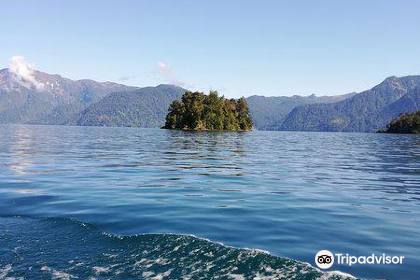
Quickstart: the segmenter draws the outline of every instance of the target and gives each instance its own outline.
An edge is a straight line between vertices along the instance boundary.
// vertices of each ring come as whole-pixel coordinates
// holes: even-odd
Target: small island
[[[223,96],[219,97],[217,91],[212,91],[207,95],[201,92],[187,92],[182,96],[181,101],[177,100],[173,101],[169,108],[164,129],[191,130],[204,130],[227,131],[247,131],[252,130],[253,124],[245,98],[241,98],[237,100],[224,98]]]
[[[385,130],[380,130],[376,132],[381,133],[387,133],[410,134],[419,134],[420,132],[420,110],[418,111],[410,114],[408,113],[400,115],[399,117],[393,120],[387,125],[387,129]]]

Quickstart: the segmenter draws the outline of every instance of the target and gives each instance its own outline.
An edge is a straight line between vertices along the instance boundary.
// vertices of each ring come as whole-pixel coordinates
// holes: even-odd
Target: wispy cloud
[[[10,61],[9,66],[9,71],[16,76],[16,81],[27,88],[34,87],[39,90],[43,89],[44,88],[44,84],[36,80],[35,76],[34,75],[34,64],[32,63],[27,62],[23,56],[13,56]]]
[[[137,76],[133,76],[135,75],[131,76],[120,76],[122,77],[118,78],[118,81],[127,81],[137,78]]]
[[[157,64],[160,77],[164,80],[164,82],[191,89],[194,89],[195,87],[194,83],[190,82],[186,82],[180,79],[176,72],[167,64],[163,62],[158,62],[158,64]]]

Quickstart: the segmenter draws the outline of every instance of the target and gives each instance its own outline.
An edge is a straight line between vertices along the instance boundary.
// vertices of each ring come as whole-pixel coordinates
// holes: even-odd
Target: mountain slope
[[[159,127],[163,126],[168,107],[173,100],[180,99],[182,95],[186,90],[175,86],[167,85],[160,85],[156,87],[141,88],[134,91],[113,93],[84,110],[77,119],[70,122],[71,124],[78,125],[105,126],[124,126],[147,127]],[[344,96],[322,97],[315,97],[314,95],[307,97],[296,96],[290,97],[274,97],[254,96],[246,98],[255,124],[256,129],[269,129],[276,124],[282,121],[285,115],[298,105],[325,102],[335,102],[351,95]]]
[[[319,104],[299,106],[291,111],[286,117],[283,123],[276,129],[283,130],[325,131],[369,132],[373,132],[385,126],[392,118],[401,113],[409,112],[418,107],[419,101],[418,88],[420,85],[420,76],[408,76],[403,78],[391,77],[387,78],[380,84],[367,91],[358,94],[348,99],[332,104]]]
[[[151,87],[141,88],[133,91],[125,92],[112,93],[83,111],[73,123],[77,125],[88,126],[124,126],[147,127],[160,127],[164,125],[165,117],[170,104],[176,99],[180,99],[185,92],[185,89],[171,85],[160,85],[156,87]]]
[[[394,119],[400,115],[404,113],[414,112],[420,110],[420,87],[418,87],[412,90],[411,90],[406,94],[402,97],[396,101],[388,105],[382,109],[378,111],[376,118],[382,122],[380,123],[388,123],[390,119]]]
[[[0,71],[0,123],[23,123],[46,124],[65,124],[69,116],[79,112],[91,104],[101,99],[112,92],[132,90],[136,88],[109,82],[98,82],[91,80],[80,80],[74,81],[57,75],[53,75],[37,71],[33,71],[30,81],[6,69]]]
[[[251,96],[246,99],[256,128],[262,130],[274,130],[279,127],[284,120],[285,116],[292,111],[295,107],[308,104],[329,103],[337,102],[352,97],[356,93],[349,93],[349,94],[334,96],[326,96],[316,97],[315,95],[305,96],[293,96],[289,97],[285,96],[274,97],[256,96]]]

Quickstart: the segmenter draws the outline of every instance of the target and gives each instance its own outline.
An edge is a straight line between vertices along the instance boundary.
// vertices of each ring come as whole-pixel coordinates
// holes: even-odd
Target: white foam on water
[[[262,264],[259,272],[253,275],[253,279],[257,280],[269,280],[288,279],[295,275],[297,268],[303,274],[310,273],[314,270],[321,273],[319,280],[330,279],[335,275],[339,277],[354,279],[354,276],[338,271],[328,272],[322,271],[306,262],[297,261],[283,257],[271,255],[269,251],[259,249],[245,248],[240,248],[227,245],[220,242],[214,242],[207,238],[198,237],[191,234],[154,233],[141,234],[130,236],[121,236],[103,232],[101,233],[105,235],[114,238],[122,239],[135,237],[155,235],[162,237],[175,237],[175,242],[181,242],[172,248],[170,252],[177,252],[181,248],[191,244],[195,244],[196,240],[185,239],[185,237],[190,237],[207,242],[211,244],[217,244],[226,248],[236,250],[242,250],[237,257],[237,261],[247,260],[261,254],[265,254],[296,262],[296,264],[290,267],[278,268],[271,266]],[[134,263],[134,267],[141,266],[144,270],[143,277],[149,280],[158,280],[163,279],[171,274],[172,269],[162,273],[154,272],[152,268],[156,265],[170,265],[173,260],[161,257],[148,259],[142,258]],[[209,272],[211,268],[216,267],[212,260],[205,264],[199,261],[188,265],[192,270],[187,274],[183,275],[183,279],[193,279],[195,275],[204,272]],[[238,270],[234,267],[219,269],[218,274],[222,273],[227,277],[234,280],[241,280],[245,279],[245,275],[234,273]],[[42,270],[47,270],[51,272],[53,279],[70,280],[76,277],[68,273],[62,271],[58,271],[44,266]],[[192,250],[187,253],[187,256],[202,255],[213,258],[213,252],[206,252],[202,250],[205,246],[200,246]],[[109,273],[113,266],[109,268],[105,267],[96,266],[91,268],[96,276],[105,273]],[[109,258],[116,258],[119,254],[102,254]],[[153,252],[161,250],[161,245],[156,245]]]
[[[118,257],[118,254],[113,254],[103,253],[103,255],[109,258],[114,258]]]
[[[234,280],[245,280],[245,277],[244,276],[240,274],[236,274],[230,273],[231,274],[227,274],[227,276]]]
[[[154,274],[154,273],[150,271],[146,271],[142,273],[142,276],[146,278],[149,277],[153,276]]]
[[[103,273],[107,273],[109,272],[109,268],[105,267],[94,266],[93,268],[92,266],[92,269],[96,275],[103,274]]]
[[[269,251],[256,248],[252,249],[254,248],[250,248],[244,247],[246,248],[241,248],[248,251],[253,251],[266,254],[270,254],[270,253]]]
[[[176,246],[173,250],[173,252],[174,252],[178,251],[181,246],[182,245],[180,245]]]
[[[155,260],[154,261],[155,264],[164,265],[170,264],[171,262],[170,260],[163,258],[159,258]]]
[[[285,278],[278,276],[280,275],[266,275],[262,274],[259,272],[257,272],[256,276],[252,279],[255,280],[276,280],[283,279]]]
[[[14,278],[5,277],[9,274],[8,273],[12,271],[12,266],[13,265],[9,264],[4,267],[5,268],[0,269],[0,280],[7,279],[12,279]]]
[[[64,280],[69,280],[73,278],[77,278],[70,274],[65,272],[53,269],[47,266],[43,266],[41,269],[41,271],[47,271],[51,273],[53,279]]]
[[[161,280],[170,275],[173,269],[171,269],[163,273],[158,274],[151,278],[151,280]]]
[[[326,271],[328,272],[323,272],[326,273],[326,274],[331,276],[335,275],[345,277],[356,279],[356,277],[350,274],[339,271]]]
[[[53,270],[52,274],[54,279],[67,280],[72,279],[70,278],[75,278],[72,275],[61,271],[55,270]]]

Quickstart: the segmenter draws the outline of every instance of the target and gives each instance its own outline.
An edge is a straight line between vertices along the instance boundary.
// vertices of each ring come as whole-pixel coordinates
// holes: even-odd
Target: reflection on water
[[[19,214],[37,217],[71,217],[91,223],[111,233],[129,235],[144,233],[168,233],[191,234],[239,247],[260,248],[275,254],[313,263],[316,252],[325,249],[333,252],[357,255],[381,254],[404,255],[406,262],[402,265],[333,267],[359,276],[398,279],[410,279],[415,275],[420,276],[419,262],[420,202],[420,136],[407,135],[283,132],[187,132],[147,129],[86,127],[16,126],[2,125],[0,129],[0,215]]]
[[[32,138],[31,140],[32,131],[25,126],[16,126],[13,132],[15,136],[13,142],[5,142],[9,145],[9,149],[13,150],[14,160],[6,167],[8,167],[18,173],[23,174],[26,170],[32,163],[29,159],[30,153],[29,155],[32,145]]]

